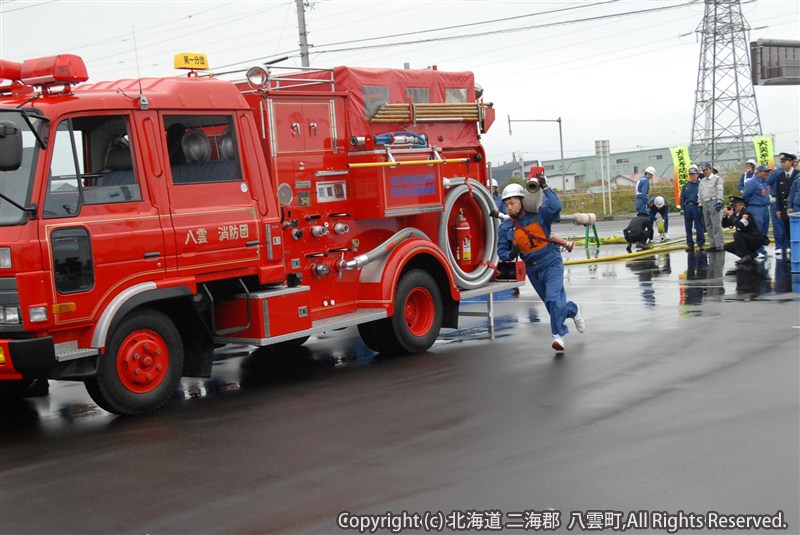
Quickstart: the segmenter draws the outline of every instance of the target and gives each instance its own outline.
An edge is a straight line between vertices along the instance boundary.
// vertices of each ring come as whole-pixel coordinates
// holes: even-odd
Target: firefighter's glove
[[[541,189],[545,189],[549,187],[547,183],[547,179],[546,179],[545,175],[538,175],[538,179]]]
[[[721,201],[717,201],[715,208],[716,213],[717,212],[720,212],[722,208],[722,204]]]

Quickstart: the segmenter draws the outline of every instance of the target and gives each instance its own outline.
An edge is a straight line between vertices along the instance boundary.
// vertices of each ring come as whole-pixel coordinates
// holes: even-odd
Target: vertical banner
[[[674,167],[674,188],[675,196],[674,205],[679,208],[680,192],[684,183],[688,181],[688,169],[691,163],[688,146],[670,147],[670,151],[672,155]]]
[[[770,168],[775,169],[773,141],[771,136],[755,137],[753,141],[757,158],[759,165],[768,165]]]

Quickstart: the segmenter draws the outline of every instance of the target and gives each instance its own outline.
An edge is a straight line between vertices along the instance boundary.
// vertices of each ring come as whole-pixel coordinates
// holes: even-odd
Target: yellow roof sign
[[[174,68],[177,69],[204,70],[209,68],[208,61],[206,55],[204,54],[182,52],[176,54],[174,57]]]

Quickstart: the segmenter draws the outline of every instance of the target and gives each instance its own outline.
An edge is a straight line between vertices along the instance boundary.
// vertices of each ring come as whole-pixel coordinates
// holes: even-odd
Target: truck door
[[[165,246],[159,211],[152,202],[141,157],[142,148],[131,134],[132,116],[125,114],[75,116],[61,121],[56,127],[50,142],[49,176],[43,195],[40,235],[46,237],[42,244],[46,268],[52,271],[51,289],[54,304],[66,306],[55,308],[55,324],[64,326],[96,320],[110,300],[127,288],[139,283],[163,278],[165,271]]]
[[[170,176],[168,183],[171,217],[175,236],[178,274],[183,275],[199,275],[216,272],[250,268],[258,264],[262,233],[258,223],[258,207],[242,169],[235,119],[232,113],[228,115],[162,115],[162,121],[168,145]]]

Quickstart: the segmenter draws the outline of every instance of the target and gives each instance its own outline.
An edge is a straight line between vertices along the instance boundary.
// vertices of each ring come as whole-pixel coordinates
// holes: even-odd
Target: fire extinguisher
[[[455,252],[456,260],[462,267],[470,267],[472,258],[470,226],[466,218],[463,213],[463,207],[456,220],[455,230],[456,244]]]

